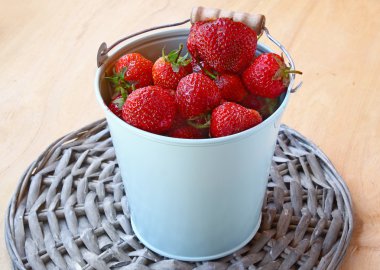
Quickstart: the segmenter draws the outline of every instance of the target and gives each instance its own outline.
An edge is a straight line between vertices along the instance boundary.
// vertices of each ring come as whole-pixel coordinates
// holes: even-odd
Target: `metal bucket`
[[[287,104],[294,80],[293,75],[286,94],[283,95],[280,107],[267,119],[257,126],[243,132],[226,137],[207,139],[178,139],[149,133],[129,125],[117,117],[106,107],[113,93],[104,78],[106,72],[121,55],[130,52],[138,52],[153,61],[159,57],[164,46],[167,51],[177,48],[179,43],[186,44],[189,29],[165,31],[136,38],[130,41],[104,61],[97,71],[95,81],[96,98],[105,112],[122,177],[125,186],[131,213],[131,220],[134,232],[141,242],[150,249],[164,256],[187,261],[201,261],[219,258],[232,253],[247,244],[256,233],[260,225],[262,204],[266,190],[267,180],[280,123],[280,119]],[[269,52],[269,48],[259,43],[257,53]],[[290,62],[293,69],[293,62],[284,48],[279,44]]]

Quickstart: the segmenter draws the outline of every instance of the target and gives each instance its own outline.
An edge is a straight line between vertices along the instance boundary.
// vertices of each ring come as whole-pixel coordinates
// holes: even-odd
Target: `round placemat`
[[[232,255],[214,261],[191,263],[164,258],[151,251],[138,241],[131,227],[127,200],[106,121],[100,120],[65,136],[50,145],[30,166],[23,175],[9,206],[6,219],[6,242],[14,269],[100,269],[146,270],[183,269],[205,270],[242,269],[336,269],[342,261],[352,236],[353,222],[352,206],[349,192],[344,182],[326,156],[312,143],[294,130],[282,125],[279,134],[270,172],[266,195],[262,211],[262,222],[258,232],[250,243]]]

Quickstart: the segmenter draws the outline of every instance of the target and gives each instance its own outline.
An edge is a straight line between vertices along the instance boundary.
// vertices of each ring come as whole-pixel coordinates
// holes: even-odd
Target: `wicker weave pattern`
[[[6,236],[8,249],[15,269],[116,269],[133,270],[194,269],[198,270],[213,269],[337,269],[351,239],[353,222],[351,200],[346,186],[329,161],[321,151],[301,135],[285,126],[281,127],[271,169],[260,230],[251,242],[233,255],[212,262],[188,263],[164,258],[150,251],[142,245],[134,235],[130,224],[128,205],[110,136],[104,120],[100,120],[66,136],[52,144],[29,168],[23,176],[9,207],[6,223]]]

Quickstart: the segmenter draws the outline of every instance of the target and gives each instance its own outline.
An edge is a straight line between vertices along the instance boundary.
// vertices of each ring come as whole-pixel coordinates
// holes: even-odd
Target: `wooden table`
[[[268,1],[246,0],[234,1],[159,1],[155,0],[135,1],[16,1],[0,0],[0,111],[1,115],[0,128],[0,207],[0,228],[4,227],[5,210],[22,172],[53,140],[104,116],[95,99],[93,89],[93,81],[96,68],[96,55],[99,44],[103,41],[112,42],[125,35],[151,26],[178,21],[188,18],[192,6],[198,5],[265,14],[271,33],[283,43],[295,59],[298,68],[304,72],[302,78],[304,85],[298,93],[294,94],[282,121],[296,129],[320,146],[330,158],[347,183],[352,193],[355,215],[355,228],[353,240],[341,269],[378,269],[380,262],[380,183],[379,179],[380,153],[380,33],[379,1]],[[4,242],[4,234],[0,235],[0,264],[5,270],[11,266]]]

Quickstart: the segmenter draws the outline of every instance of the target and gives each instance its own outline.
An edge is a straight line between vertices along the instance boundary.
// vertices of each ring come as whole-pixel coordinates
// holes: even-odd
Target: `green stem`
[[[182,51],[184,45],[182,43],[179,45],[179,49],[176,57],[174,63],[177,63],[180,55]]]
[[[214,80],[216,80],[217,76],[212,73],[206,69],[205,69],[201,67],[202,71],[203,71],[210,77]]]
[[[162,49],[162,58],[166,59],[165,58],[165,45]]]
[[[123,101],[125,101],[126,100],[128,95],[124,88],[121,87],[120,91]]]

